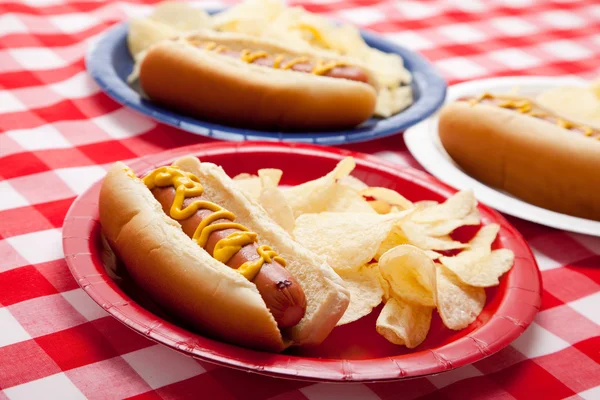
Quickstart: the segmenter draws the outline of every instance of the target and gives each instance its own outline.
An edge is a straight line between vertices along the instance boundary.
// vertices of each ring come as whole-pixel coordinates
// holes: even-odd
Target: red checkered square
[[[302,392],[295,390],[292,391],[283,393],[279,395],[270,398],[270,400],[306,400],[307,398]]]
[[[115,140],[111,141],[106,141],[79,147],[79,150],[97,164],[102,164],[111,163],[117,161],[136,158],[136,154],[131,151],[125,146]]]
[[[60,368],[44,350],[33,340],[28,340],[22,342],[2,347],[0,347],[0,375],[0,388],[4,389],[27,382],[60,372]]]
[[[461,380],[443,388],[436,392],[422,398],[423,399],[436,399],[440,398],[461,400],[466,399],[472,399],[476,398],[481,399],[513,399],[514,397],[506,391],[505,391],[503,387],[488,377],[483,376],[479,377]]]
[[[73,197],[60,200],[41,203],[33,206],[43,214],[54,227],[62,227],[63,222],[67,212],[69,208],[73,202]]]
[[[7,306],[26,300],[54,294],[57,293],[56,288],[50,284],[46,278],[33,266],[27,266],[20,268],[0,273],[0,288],[6,288],[0,291],[0,304]]]
[[[213,378],[218,382],[228,388],[230,392],[237,398],[260,399],[267,398],[296,389],[305,388],[310,388],[311,383],[307,382],[293,381],[276,379],[260,375],[253,374],[249,374],[245,372],[223,368],[220,368],[210,372]],[[237,383],[231,386],[231,382]]]
[[[38,344],[53,360],[63,371],[83,366],[114,357],[118,355],[116,351],[110,344],[95,328],[91,323],[85,323],[74,327],[39,337],[35,339]],[[65,347],[65,343],[70,344]]]
[[[135,332],[117,320],[111,317],[106,317],[90,322],[110,343],[120,355],[128,353],[154,345],[154,343],[141,335]]]
[[[0,177],[7,179],[48,171],[49,167],[34,153],[27,151],[23,152],[25,149],[20,145],[16,145],[20,153],[0,158]],[[10,136],[10,131],[9,133],[0,134],[0,137],[5,137],[13,140]]]
[[[534,362],[539,365],[546,371],[555,376],[554,379],[558,379],[564,384],[576,393],[590,389],[600,385],[600,364],[599,364],[575,348],[571,347],[559,352],[534,359]]]
[[[583,274],[588,278],[600,285],[600,254],[585,259],[574,262],[565,267],[577,272]]]
[[[89,166],[97,164],[92,160],[79,148],[75,147],[71,147],[71,148],[48,150],[37,152],[39,158],[53,170],[78,166]]]
[[[543,399],[560,399],[576,394],[559,380],[533,361],[531,360],[524,361],[495,373],[488,375],[489,379],[495,382],[514,397],[520,399],[538,398]]]
[[[6,210],[0,211],[0,221],[3,221],[0,225],[0,238],[7,238],[13,236],[20,235],[32,232],[54,228],[54,226],[46,219],[42,213],[37,210],[34,206],[27,206],[23,207],[19,207]]]
[[[600,349],[600,336],[595,337],[578,343],[573,346],[574,347],[593,360],[598,364],[600,364],[600,351],[597,350]]]
[[[402,394],[403,399],[409,400],[418,398],[437,391],[437,388],[426,378],[418,378],[413,380],[384,383],[366,384],[365,385],[382,399],[389,399],[393,398],[399,394]]]
[[[9,310],[22,326],[32,337],[36,337],[49,334],[78,325],[86,322],[85,318],[79,313],[59,294],[55,294],[25,301],[8,307]]]
[[[58,292],[63,292],[79,288],[79,286],[73,277],[69,270],[65,260],[62,259],[52,261],[35,265],[35,267],[46,279],[49,282],[55,287]]]
[[[35,113],[46,122],[51,123],[58,122],[66,119],[71,120],[77,119],[81,120],[86,118],[86,116],[77,105],[76,100],[61,100],[57,102],[44,107],[34,109]]]
[[[600,335],[600,326],[572,308],[570,305],[563,305],[540,312],[536,317],[536,323],[563,339],[572,344]]]
[[[87,365],[71,370],[64,372],[78,389],[89,399],[93,399],[105,397],[109,392],[111,398],[122,399],[152,390],[137,373],[120,357],[116,357],[107,360]]]
[[[163,398],[154,391],[149,391],[151,392],[147,392],[127,398],[127,400],[163,400]],[[187,393],[188,397],[193,395],[191,393]],[[186,397],[180,397],[183,399]]]
[[[569,302],[600,291],[600,285],[581,273],[565,268],[560,268],[544,271],[542,276],[544,289],[564,302]]]
[[[156,390],[156,394],[165,400],[189,399],[192,400],[197,393],[198,388],[202,388],[202,394],[205,398],[220,399],[226,400],[228,399],[237,399],[231,392],[231,384],[218,381],[211,373],[206,373],[166,386]],[[252,394],[248,393],[246,398],[251,398]],[[289,391],[294,391],[291,387]]]

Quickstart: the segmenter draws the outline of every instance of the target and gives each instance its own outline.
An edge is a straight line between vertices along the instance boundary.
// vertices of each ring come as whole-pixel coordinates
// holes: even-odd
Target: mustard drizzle
[[[203,194],[204,190],[198,178],[189,172],[185,172],[174,166],[166,166],[155,169],[142,179],[150,191],[156,187],[163,187],[174,186],[176,193],[173,203],[168,213],[174,220],[184,220],[195,214],[198,210],[205,209],[212,211],[207,217],[203,218],[193,234],[192,238],[200,247],[205,248],[209,237],[213,232],[228,229],[237,229],[238,231],[231,234],[217,242],[211,256],[217,260],[225,264],[243,247],[257,241],[257,234],[249,231],[245,226],[234,222],[236,215],[212,202],[204,200],[196,200],[183,208],[184,199],[192,197],[198,197]],[[258,258],[244,263],[236,270],[249,280],[253,280],[264,263],[275,261],[285,267],[286,263],[270,246],[262,245],[257,248]],[[229,220],[229,222],[215,222],[222,219]]]
[[[281,54],[276,54],[272,68],[276,69],[289,70],[295,65],[297,64],[310,62],[309,58],[304,56],[295,57],[284,63],[285,56]],[[346,64],[340,61],[326,61],[319,59],[317,59],[310,73],[317,75],[324,75],[337,67],[345,66]],[[242,49],[240,56],[241,60],[247,63],[251,63],[260,58],[265,58],[270,55],[266,52],[261,50],[255,51],[248,49]],[[197,46],[209,51],[214,51],[219,53],[230,49],[225,46],[221,45],[211,41],[203,43],[195,40],[189,40],[190,44]]]

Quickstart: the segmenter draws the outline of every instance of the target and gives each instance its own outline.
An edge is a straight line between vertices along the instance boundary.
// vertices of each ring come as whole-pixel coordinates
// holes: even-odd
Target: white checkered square
[[[309,400],[324,400],[333,399],[356,400],[362,399],[369,400],[378,400],[381,398],[366,386],[359,383],[339,385],[324,383],[313,384],[299,389]]]
[[[91,185],[104,177],[106,172],[101,166],[86,166],[84,167],[79,167],[56,169],[55,172],[72,191],[77,194],[80,194],[87,190]]]
[[[464,79],[474,78],[485,74],[486,70],[482,67],[466,58],[462,57],[453,57],[436,62],[436,66],[453,78]]]
[[[525,35],[532,34],[538,31],[537,27],[531,24],[525,20],[521,18],[515,17],[501,17],[499,18],[492,18],[489,22],[492,26],[502,32],[508,36],[520,36]]]
[[[599,292],[583,297],[572,302],[568,303],[569,306],[580,313],[600,326],[600,292]]]
[[[50,124],[46,124],[32,129],[14,130],[7,132],[6,134],[25,149],[31,151],[48,149],[67,148],[72,147],[70,143],[66,140],[56,128]]]
[[[438,30],[440,34],[450,39],[451,42],[458,43],[470,43],[477,42],[485,40],[486,35],[482,32],[465,23],[448,25],[439,28]]]
[[[411,1],[399,1],[394,4],[403,17],[407,19],[420,19],[434,16],[439,14],[443,11],[439,4],[429,4],[425,2]]]
[[[24,33],[28,32],[28,28],[17,16],[9,14],[4,14],[6,15],[0,16],[0,36],[5,35],[19,33]]]
[[[0,308],[0,325],[1,329],[0,340],[0,347],[7,346],[16,343],[31,339],[31,336],[27,332],[11,314],[8,309],[4,308]]]
[[[579,398],[581,398],[585,400],[596,400],[600,399],[600,385],[582,392],[578,393]]]
[[[356,8],[344,10],[338,13],[340,17],[354,24],[363,26],[373,24],[385,20],[385,14],[381,11],[373,7],[360,7]]]
[[[123,139],[139,135],[153,128],[156,124],[148,118],[137,114],[125,108],[120,108],[117,111],[94,118],[91,121],[112,137],[116,139]]]
[[[521,69],[530,68],[536,66],[540,64],[540,60],[538,58],[531,56],[523,51],[519,49],[515,48],[508,48],[506,49],[499,50],[488,53],[488,56],[494,60],[499,62],[513,69]]]
[[[26,206],[30,203],[17,191],[12,187],[8,181],[2,181],[0,184],[0,211]]]
[[[205,372],[204,368],[190,357],[180,354],[161,345],[156,345],[126,354],[122,356],[131,367],[154,389],[176,382],[187,379]],[[163,367],[168,365],[168,369]]]
[[[585,21],[574,13],[564,11],[556,10],[541,13],[540,17],[542,21],[555,28],[564,29],[570,29],[577,28],[581,27],[585,25]]]
[[[3,391],[9,399],[14,400],[46,399],[51,398],[65,400],[85,400],[85,397],[73,383],[68,378],[64,373],[60,373],[54,375],[8,388]]]
[[[535,322],[532,322],[528,329],[510,345],[529,358],[533,358],[549,354],[568,348],[570,344],[539,325]]]
[[[49,229],[11,237],[5,240],[30,264],[37,264],[63,258],[61,231],[60,229]]]
[[[592,51],[588,49],[583,47],[576,43],[572,41],[566,40],[558,40],[551,42],[545,43],[540,46],[543,50],[549,53],[554,57],[558,59],[570,61],[583,59],[592,57],[594,55]]]
[[[54,84],[49,85],[51,89],[66,98],[80,98],[92,95],[100,91],[98,86],[87,72],[88,71],[83,71],[70,78]]]
[[[24,111],[28,109],[18,98],[13,95],[7,90],[2,90],[4,91],[0,91],[0,113],[7,113]],[[0,20],[0,27],[2,22]],[[0,156],[1,154],[1,148],[0,150]]]
[[[73,33],[82,31],[90,28],[102,22],[91,13],[72,13],[70,14],[55,15],[48,18],[60,31],[67,33]]]
[[[60,58],[52,48],[46,48],[36,47],[34,48],[17,48],[8,50],[12,56],[24,69],[35,70],[46,70],[64,67],[66,63],[61,57]]]
[[[62,295],[73,307],[89,321],[95,320],[109,315],[106,311],[91,299],[83,289],[75,289],[74,290],[63,292]]]
[[[563,263],[555,260],[553,258],[549,257],[542,252],[538,251],[535,247],[531,247],[533,252],[540,271],[544,271],[563,267]]]
[[[434,44],[423,36],[411,31],[405,31],[396,33],[384,34],[385,38],[397,44],[402,46],[413,50],[417,50],[428,49],[434,47]]]

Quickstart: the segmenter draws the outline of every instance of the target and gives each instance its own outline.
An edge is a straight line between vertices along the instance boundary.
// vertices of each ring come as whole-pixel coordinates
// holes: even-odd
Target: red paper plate
[[[165,316],[127,280],[119,285],[112,280],[105,270],[101,260],[102,248],[98,218],[98,196],[101,183],[97,183],[74,202],[66,217],[63,230],[64,256],[74,277],[91,298],[117,319],[142,335],[193,357],[230,367],[272,376],[315,381],[376,381],[395,380],[443,372],[474,362],[497,352],[519,336],[531,322],[540,306],[541,280],[533,255],[522,237],[501,215],[487,207],[479,205],[483,224],[497,223],[502,227],[493,248],[509,248],[515,253],[515,265],[501,280],[500,286],[486,290],[487,302],[483,311],[470,326],[460,331],[452,331],[444,327],[436,312],[428,336],[424,343],[412,350],[389,343],[375,331],[375,322],[380,308],[358,321],[335,329],[321,346],[309,349],[293,348],[281,354],[264,353],[213,340],[186,329],[184,325]],[[221,142],[181,148],[140,159],[130,165],[138,175],[187,154],[197,155],[201,160],[220,164],[231,176],[243,172],[255,172],[260,168],[279,168],[284,171],[282,184],[293,185],[322,176],[331,170],[339,160],[348,155],[355,157],[357,166],[353,174],[371,186],[382,186],[397,190],[413,201],[428,199],[442,201],[456,191],[420,171],[392,166],[371,156],[338,149],[299,144]],[[473,235],[473,230],[466,229],[458,234]]]

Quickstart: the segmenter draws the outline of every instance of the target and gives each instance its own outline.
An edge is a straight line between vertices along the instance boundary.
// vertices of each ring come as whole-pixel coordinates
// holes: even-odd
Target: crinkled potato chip
[[[486,298],[486,294],[484,288],[471,286],[464,283],[451,271],[443,266],[437,266],[436,284],[437,302],[437,310],[445,326],[450,329],[457,330],[463,329],[473,322],[481,312],[485,304]]]
[[[258,200],[262,207],[266,210],[270,217],[292,235],[295,225],[295,221],[292,209],[288,204],[286,199],[282,192],[272,180],[272,177],[278,178],[272,174],[262,174],[259,170],[260,180],[262,186]]]
[[[369,264],[360,267],[358,270],[346,271],[341,271],[339,274],[344,281],[345,286],[350,292],[350,303],[346,311],[343,316],[337,324],[338,326],[353,322],[367,315],[376,307],[381,303],[384,294],[384,290],[381,285],[379,278],[379,273],[377,264]]]
[[[168,26],[174,29],[182,32],[208,28],[212,24],[210,16],[203,9],[192,7],[187,3],[181,2],[170,1],[166,2],[163,2],[156,6],[153,12],[149,18],[153,20]]]
[[[451,219],[461,219],[465,217],[476,207],[477,203],[472,191],[468,190],[469,191],[460,191],[448,199],[444,203],[434,206],[430,206],[416,212],[412,217],[412,222],[423,223],[434,223],[439,221],[443,221]]]
[[[370,213],[375,213],[375,211],[363,197],[353,189],[351,187],[344,185],[336,184],[334,192],[324,211],[333,212],[339,212]]]
[[[394,298],[399,297],[411,302],[425,306],[435,307],[436,266],[428,255],[422,250],[410,245],[400,245],[384,253],[379,260],[379,266],[382,276],[389,284]]]
[[[426,227],[409,221],[399,223],[403,232],[409,243],[414,245],[424,250],[444,250],[463,249],[469,247],[469,245],[444,237],[434,237],[426,235]]]
[[[413,203],[397,192],[390,189],[385,188],[381,187],[370,187],[359,192],[363,196],[373,197],[374,199],[386,202],[391,206],[397,206],[399,209],[404,210],[412,208],[414,206]]]
[[[296,226],[294,230],[294,236],[297,241],[309,249],[326,258],[330,266],[336,271],[353,270],[371,261],[376,253],[380,245],[388,235],[395,223],[406,216],[402,213],[387,215],[381,215],[373,213],[340,213],[324,212],[315,214],[304,214],[296,219]]]
[[[499,278],[511,268],[514,262],[514,254],[511,250],[505,249],[493,250],[489,255],[474,259],[470,259],[460,258],[460,254],[454,257],[441,257],[440,261],[460,278],[461,281],[470,285],[480,287],[489,287],[499,285]]]
[[[401,299],[391,298],[385,305],[376,322],[376,328],[377,332],[393,344],[404,345],[409,348],[415,348],[425,340],[430,328],[432,312],[433,308],[410,303]]]
[[[473,211],[463,218],[461,219],[453,219],[447,220],[425,225],[425,232],[428,236],[432,236],[437,237],[448,235],[456,229],[460,227],[469,225],[471,226],[475,225],[479,225],[481,221],[479,212],[477,208],[474,208]]]
[[[286,189],[284,193],[289,205],[293,210],[296,218],[302,214],[317,213],[326,210],[328,204],[335,195],[336,187],[336,180],[348,176],[355,167],[355,163],[353,157],[347,157],[338,163],[334,170],[320,178]]]

